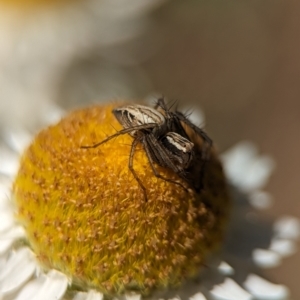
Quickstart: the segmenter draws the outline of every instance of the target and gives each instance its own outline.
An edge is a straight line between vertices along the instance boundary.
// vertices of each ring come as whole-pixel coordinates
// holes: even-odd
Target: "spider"
[[[142,188],[146,202],[147,202],[147,195],[145,187],[133,168],[133,159],[135,150],[138,143],[142,144],[153,172],[156,177],[180,186],[186,191],[188,190],[179,182],[166,178],[158,173],[154,166],[154,163],[172,170],[182,178],[187,180],[186,170],[194,158],[194,144],[186,138],[176,132],[168,130],[168,121],[165,116],[156,109],[147,106],[137,105],[128,105],[116,108],[112,111],[115,117],[124,128],[100,142],[90,146],[81,146],[81,148],[95,148],[120,135],[129,133],[133,137],[133,141],[131,145],[128,167],[141,188]]]

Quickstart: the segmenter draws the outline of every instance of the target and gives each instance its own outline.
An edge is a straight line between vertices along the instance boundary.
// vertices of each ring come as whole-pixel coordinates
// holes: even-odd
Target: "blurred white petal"
[[[270,208],[272,204],[272,196],[267,192],[258,190],[253,192],[249,195],[249,201],[252,206],[257,209],[259,209],[261,210]]]
[[[29,144],[31,142],[32,136],[25,130],[21,128],[16,128],[12,129],[11,126],[9,129],[7,128],[3,130],[4,135],[4,139],[7,144],[8,145],[16,152],[20,154],[22,154],[22,153]]]
[[[226,278],[223,283],[218,285],[214,286],[211,292],[210,292],[213,297],[213,299],[218,300],[250,300],[254,298],[247,292],[239,286],[236,282],[229,278]]]
[[[1,222],[0,223],[0,239],[3,232],[7,230],[11,227],[12,227],[15,222],[14,215],[7,210],[1,210],[0,214],[0,218]],[[0,242],[1,244],[1,240]]]
[[[6,214],[10,216],[13,216],[12,202],[11,199],[11,187],[6,184],[5,180],[1,180],[0,183],[0,213]],[[0,232],[1,230],[2,223],[0,223]],[[2,222],[2,218],[0,218],[1,222]]]
[[[224,275],[233,275],[234,273],[234,269],[227,263],[223,261],[219,264],[218,268],[219,272]]]
[[[206,299],[202,293],[198,293],[196,294],[189,298],[192,300],[206,300]]]
[[[17,155],[5,148],[0,146],[0,173],[13,178],[16,174],[18,170],[19,164],[19,159]]]
[[[277,253],[274,252],[270,250],[262,249],[254,249],[252,253],[253,260],[257,266],[261,267],[262,268],[269,268],[278,266],[281,262],[281,256]]]
[[[276,237],[286,239],[298,239],[300,235],[300,221],[296,218],[288,216],[283,216],[275,222],[274,227],[274,229]]]
[[[0,255],[2,255],[8,251],[11,247],[15,240],[13,239],[6,239],[2,240],[0,236]]]
[[[125,296],[126,300],[139,300],[141,299],[141,295],[136,293],[132,293],[128,294],[129,293],[125,294]]]
[[[25,235],[25,231],[24,227],[20,225],[15,223],[15,224],[7,229],[0,232],[0,237],[1,241],[5,240],[6,239],[18,239],[23,238],[27,235]]]
[[[54,124],[60,121],[60,120],[66,113],[63,109],[51,102],[52,103],[45,103],[45,105],[43,107],[40,112],[41,116],[40,116],[43,121],[43,125],[45,126],[46,125]]]
[[[90,290],[90,291],[86,293],[84,292],[78,292],[73,299],[74,300],[102,300],[103,298],[103,294],[95,291],[94,290]]]
[[[271,242],[270,246],[270,250],[271,250],[277,253],[283,257],[289,256],[297,252],[297,248],[296,243],[288,239],[282,239],[274,238]]]
[[[289,290],[285,287],[286,286],[273,284],[267,281],[256,275],[250,274],[247,278],[244,284],[247,290],[253,294],[258,300],[286,300],[289,295]]]
[[[270,157],[261,155],[261,156],[258,155],[258,151],[255,145],[250,142],[244,141],[246,142],[241,142],[225,153],[221,156],[224,166],[224,170],[227,177],[231,183],[239,188],[243,191],[248,192],[258,189],[262,188],[267,182],[271,173],[274,169],[275,165],[274,161]]]

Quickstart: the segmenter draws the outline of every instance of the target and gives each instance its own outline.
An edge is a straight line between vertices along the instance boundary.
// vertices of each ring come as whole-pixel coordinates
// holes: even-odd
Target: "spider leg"
[[[107,142],[112,139],[117,137],[117,136],[129,133],[133,131],[145,129],[151,129],[158,126],[157,125],[156,123],[148,123],[150,124],[145,124],[134,126],[127,128],[123,129],[112,135],[108,137],[100,142],[93,145],[84,146],[80,146],[80,148],[85,148],[83,149],[91,148],[95,148]]]
[[[130,155],[129,160],[128,167],[136,180],[143,191],[144,197],[146,203],[148,201],[147,196],[146,189],[142,182],[136,173],[133,167],[133,159],[135,150],[138,143],[139,142],[140,142],[139,138],[135,138],[131,146]]]
[[[187,193],[188,191],[184,185],[179,182],[176,181],[165,177],[158,173],[154,166],[154,162],[156,162],[161,165],[161,166],[170,168],[172,170],[183,177],[182,174],[183,172],[170,160],[168,155],[161,146],[159,142],[154,138],[150,135],[149,136],[145,137],[144,135],[142,144],[143,143],[145,151],[151,166],[153,172],[156,177],[171,183],[178,185],[183,188]]]

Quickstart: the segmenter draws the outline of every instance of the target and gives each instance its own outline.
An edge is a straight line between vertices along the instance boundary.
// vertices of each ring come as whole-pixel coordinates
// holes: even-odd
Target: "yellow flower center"
[[[199,194],[187,192],[181,187],[158,178],[154,175],[142,145],[137,148],[134,157],[134,169],[147,190],[148,202],[145,201],[144,194],[128,167],[130,149],[133,139],[129,134],[121,135],[94,149],[82,149],[82,145],[94,145],[122,128],[111,112],[113,105],[86,108],[72,112],[57,124],[40,132],[23,155],[19,172],[15,180],[13,191],[17,207],[17,218],[24,226],[27,232],[29,242],[38,259],[46,269],[53,268],[60,270],[82,287],[95,288],[107,294],[120,294],[127,290],[137,290],[145,295],[153,289],[178,284],[198,271],[205,258],[221,241],[228,212],[229,200],[221,166],[213,150],[207,165],[204,180],[204,190]],[[170,170],[154,165],[159,173],[165,177],[187,184]]]

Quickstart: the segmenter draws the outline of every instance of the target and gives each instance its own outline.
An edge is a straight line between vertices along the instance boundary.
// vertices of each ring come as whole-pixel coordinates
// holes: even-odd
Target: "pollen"
[[[128,134],[121,135],[95,148],[85,149],[81,147],[96,144],[122,128],[111,112],[115,105],[107,105],[85,108],[72,112],[58,123],[43,130],[38,134],[21,158],[20,168],[14,183],[13,192],[16,205],[16,217],[26,230],[28,242],[44,270],[54,268],[69,276],[74,284],[82,289],[94,288],[108,295],[116,295],[133,290],[145,295],[156,289],[179,285],[187,278],[195,275],[202,267],[208,254],[212,253],[221,243],[230,206],[226,184],[221,165],[213,148],[205,170],[204,181],[204,189],[198,194],[191,190],[187,191],[180,186],[155,177],[142,145],[138,145],[133,160],[133,168],[146,189],[148,199],[146,203],[142,189],[128,168],[131,145],[134,139]],[[164,177],[187,184],[170,170],[155,165],[156,170]]]

